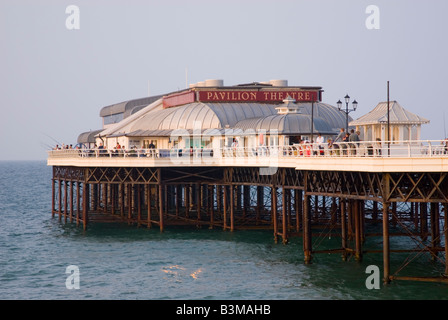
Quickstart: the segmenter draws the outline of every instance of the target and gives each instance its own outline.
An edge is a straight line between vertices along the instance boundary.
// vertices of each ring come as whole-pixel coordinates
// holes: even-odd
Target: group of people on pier
[[[53,149],[54,150],[65,150],[76,149],[80,149],[79,145],[76,145],[74,148],[72,144],[67,145],[63,144],[60,147],[57,143]]]
[[[299,155],[303,156],[320,155],[325,155],[326,150],[331,154],[352,155],[356,155],[357,151],[361,141],[360,136],[360,132],[352,129],[350,132],[346,132],[344,128],[340,128],[340,132],[334,140],[332,138],[328,138],[325,145],[325,139],[319,132],[315,141],[311,139],[311,142],[307,140],[300,140],[298,144],[293,144],[299,151]],[[381,154],[380,146],[381,148],[381,143],[380,139],[377,139],[378,143],[376,147],[376,154],[379,155]]]
[[[344,128],[341,128],[339,133],[333,141],[331,138],[327,140],[328,145],[328,149],[332,152],[342,152],[342,155],[356,155],[357,151],[361,141],[360,136],[360,131],[356,131],[352,128],[350,132],[346,132]],[[375,155],[381,155],[381,141],[378,137],[376,146],[372,146],[373,149],[375,149]]]
[[[334,140],[329,137],[326,142],[325,139],[319,132],[315,140],[302,140],[300,139],[291,145],[281,146],[270,146],[260,145],[257,147],[246,146],[240,147],[236,138],[233,139],[231,146],[222,148],[221,152],[224,157],[261,156],[277,155],[306,157],[315,156],[382,156],[383,142],[378,138],[372,142],[368,141],[366,142],[360,139],[360,132],[352,130],[350,133],[345,132],[345,128],[341,128],[339,133]],[[98,147],[95,143],[93,148],[79,144],[74,145],[70,144],[57,144],[52,150],[63,151],[78,150],[80,156],[85,157],[169,157],[179,157],[183,156],[202,157],[205,155],[209,157],[213,157],[213,152],[220,152],[211,148],[205,150],[203,147],[195,148],[191,146],[187,147],[183,150],[174,148],[168,149],[158,149],[151,140],[151,143],[142,147],[133,146],[129,149],[117,142],[113,148],[109,149],[100,143]],[[433,145],[426,146],[421,143],[411,147],[420,146],[420,154],[443,155],[448,155],[448,137],[443,140],[439,140],[438,146]],[[398,147],[404,149],[403,145]]]

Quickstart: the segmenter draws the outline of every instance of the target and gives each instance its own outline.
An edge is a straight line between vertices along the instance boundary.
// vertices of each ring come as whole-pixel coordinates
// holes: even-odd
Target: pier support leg
[[[125,188],[124,183],[121,183],[120,186],[120,215],[122,219],[124,219],[125,203]]]
[[[189,218],[190,200],[190,185],[186,184],[187,185],[184,185],[185,194],[185,198],[184,203],[185,201],[185,218]]]
[[[141,195],[141,186],[139,183],[137,186],[136,184],[137,200],[137,224],[139,228],[141,224],[141,217],[142,213],[141,202],[142,202]]]
[[[305,264],[310,264],[312,259],[311,253],[312,251],[312,247],[311,224],[311,217],[310,202],[310,198],[311,197],[306,194],[304,195],[303,206],[303,216],[302,220],[303,224],[303,242],[304,258]]]
[[[77,202],[76,209],[77,207],[76,214],[76,226],[79,226],[80,221],[81,207],[81,192],[80,188],[81,184],[80,182],[77,182],[77,189],[76,194]]]
[[[264,203],[264,187],[258,186],[257,187],[257,198],[256,217],[256,225],[258,225],[260,221],[260,217],[262,208]]]
[[[445,276],[448,277],[448,203],[444,203],[444,227],[443,231],[444,235],[445,255]]]
[[[372,207],[373,205],[372,212],[372,219],[375,223],[378,219],[378,203],[375,201],[373,201]]]
[[[159,224],[160,232],[163,232],[164,230],[164,226],[163,207],[163,186],[164,185],[160,184],[158,186],[158,191],[159,197],[158,195],[159,207]]]
[[[274,242],[277,243],[278,241],[278,234],[277,207],[277,193],[276,188],[277,187],[273,186],[271,188],[271,207],[273,223],[274,235]]]
[[[106,213],[107,213],[108,209],[108,189],[109,184],[107,183],[103,183],[102,192],[103,190],[103,212]]]
[[[226,230],[227,228],[227,209],[228,205],[227,194],[227,186],[223,185],[222,187],[223,193],[223,230]]]
[[[383,281],[385,284],[390,283],[390,259],[389,236],[389,209],[390,203],[383,202],[383,257]]]
[[[67,180],[65,180],[64,183],[64,222],[67,223],[67,219],[68,203],[68,184],[69,184]]]
[[[55,192],[55,180],[53,177],[52,182],[52,218],[54,218],[56,210],[55,212],[55,195],[56,197]]]
[[[85,230],[87,229],[88,209],[89,195],[88,197],[89,191],[89,184],[85,183],[84,182],[83,189],[83,194],[82,199],[83,207],[82,214],[83,230]]]
[[[423,241],[427,240],[428,227],[427,222],[427,203],[422,203],[424,202],[420,203],[420,226],[421,238]]]
[[[209,200],[208,198],[209,204],[210,223],[209,229],[213,229],[214,227],[214,202],[215,186],[213,185],[209,185],[209,190],[208,195],[209,193]]]
[[[111,208],[111,214],[114,215],[115,215],[116,205],[116,184],[110,184],[110,190]]]
[[[347,260],[347,250],[346,252],[347,246],[347,235],[346,224],[347,226],[346,219],[346,203],[345,199],[341,198],[339,200],[340,207],[341,225],[341,229],[342,249],[343,249],[342,260],[345,261]]]
[[[218,215],[221,216],[222,216],[222,186],[220,185],[216,185],[216,206],[217,206],[216,210]]]
[[[197,183],[196,186],[196,199],[197,217],[197,221],[200,221],[201,219],[201,214],[202,196],[202,187],[200,183]]]
[[[244,187],[243,185],[243,218],[246,218],[247,214],[250,209],[250,186],[245,185]]]
[[[62,181],[60,178],[58,181],[58,182],[59,202],[58,200],[59,206],[59,212],[58,210],[59,221],[61,221],[62,217]]]
[[[287,192],[284,186],[282,188],[282,243],[285,244],[288,242],[287,235],[287,205],[288,207],[286,197]]]
[[[431,239],[431,257],[434,262],[438,254],[436,248],[440,243],[440,239],[439,218],[439,203],[431,203],[430,206],[430,217]]]
[[[73,222],[74,208],[73,200],[74,192],[74,181],[70,182],[70,213],[69,220],[71,224]]]
[[[295,202],[296,228],[296,232],[299,233],[300,231],[300,227],[303,211],[303,205],[302,190],[296,189],[295,190]]]
[[[147,228],[151,228],[152,224],[151,226],[151,191],[152,187],[151,184],[147,184],[147,195],[146,193],[147,199]]]
[[[362,229],[361,219],[360,201],[356,200],[354,201],[353,202],[354,215],[355,235],[355,260],[357,261],[361,261],[362,259],[361,242],[362,244],[361,233],[361,227]]]
[[[176,218],[180,217],[179,216],[180,209],[181,193],[181,186],[179,185],[177,185],[173,188],[175,188],[175,210]]]
[[[129,183],[128,186],[127,190],[128,194],[127,197],[128,195],[128,216],[127,214],[128,224],[132,223],[131,222],[132,216],[132,184]]]
[[[347,234],[348,240],[352,241],[354,237],[353,236],[353,200],[349,199],[346,200],[347,219]]]
[[[234,199],[235,187],[232,185],[231,184],[229,188],[230,194],[230,231],[233,232],[234,230],[234,216],[235,206]]]

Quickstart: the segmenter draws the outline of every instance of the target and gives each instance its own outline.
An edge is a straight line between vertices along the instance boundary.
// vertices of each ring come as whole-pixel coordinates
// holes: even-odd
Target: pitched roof
[[[78,143],[94,143],[95,141],[95,136],[103,131],[105,129],[100,129],[98,130],[90,131],[81,133],[78,137],[77,142]]]
[[[104,117],[110,115],[121,113],[124,113],[124,118],[125,118],[134,113],[142,108],[147,106],[151,104],[157,100],[163,97],[163,95],[157,95],[159,96],[154,96],[130,100],[115,104],[103,107],[100,111],[100,117]]]
[[[404,109],[397,101],[389,101],[389,117],[390,123],[397,124],[420,124],[429,123],[429,120]],[[361,117],[356,120],[350,122],[350,126],[376,124],[383,123],[387,122],[387,102],[380,102],[375,108],[365,115]]]

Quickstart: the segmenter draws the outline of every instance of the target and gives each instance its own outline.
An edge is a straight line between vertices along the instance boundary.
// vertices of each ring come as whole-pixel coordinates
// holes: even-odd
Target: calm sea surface
[[[274,244],[271,231],[237,231],[233,233],[206,229],[185,229],[167,228],[163,234],[155,228],[149,230],[125,224],[91,224],[86,232],[73,224],[60,222],[51,216],[51,167],[47,167],[44,161],[28,162],[0,162],[0,299],[205,299],[209,300],[278,299],[446,299],[448,295],[448,285],[429,283],[397,281],[378,290],[365,288],[366,267],[373,264],[378,266],[382,273],[382,254],[366,254],[361,263],[351,260],[344,262],[338,254],[319,254],[314,256],[313,265],[303,265],[302,242],[300,238],[292,238],[288,245]],[[440,274],[444,269],[440,263],[432,263],[428,256],[403,254],[392,258],[392,273],[403,264],[406,258],[414,260],[399,275]],[[66,267],[76,265],[80,272],[80,289],[66,289]],[[317,238],[314,243],[320,249],[337,247],[340,239]],[[391,248],[415,246],[410,240],[397,237],[391,239]],[[367,238],[366,247],[382,249],[381,238]]]

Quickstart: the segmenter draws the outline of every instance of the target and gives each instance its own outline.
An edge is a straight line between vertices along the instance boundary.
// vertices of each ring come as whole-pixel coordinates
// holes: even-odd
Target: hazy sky
[[[100,109],[104,106],[135,98],[166,93],[186,88],[186,68],[189,83],[213,79],[223,79],[226,85],[285,78],[290,85],[323,86],[323,101],[333,105],[347,94],[358,101],[358,110],[350,115],[356,119],[373,109],[378,102],[386,100],[387,81],[390,80],[391,100],[396,100],[405,108],[430,120],[422,129],[422,139],[443,139],[445,134],[444,117],[448,118],[448,21],[448,0],[347,0],[343,1],[327,0],[269,0],[229,0],[97,1],[93,0],[49,1],[0,0],[0,101],[1,105],[0,130],[2,138],[0,160],[21,160],[46,159],[46,150],[57,142],[74,145],[80,132],[101,128]],[[79,7],[80,29],[70,30],[66,26],[66,8],[71,5]],[[377,23],[365,9],[374,4],[379,10],[379,29],[367,29],[366,22]]]

